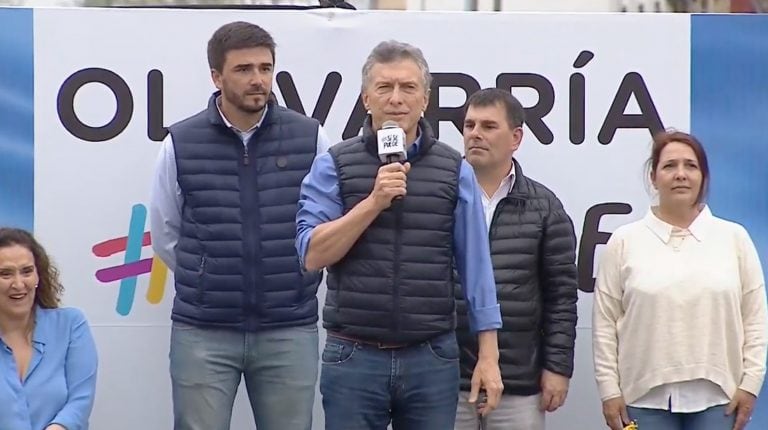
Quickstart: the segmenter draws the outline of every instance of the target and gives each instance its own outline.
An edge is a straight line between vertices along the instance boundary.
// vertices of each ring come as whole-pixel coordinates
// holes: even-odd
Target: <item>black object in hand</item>
[[[486,426],[486,417],[482,415],[480,411],[482,407],[486,404],[488,399],[486,391],[481,389],[478,396],[476,403],[476,410],[478,421],[478,430],[485,430]]]

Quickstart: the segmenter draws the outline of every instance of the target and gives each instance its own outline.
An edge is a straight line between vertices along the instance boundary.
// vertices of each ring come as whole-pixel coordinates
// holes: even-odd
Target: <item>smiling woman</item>
[[[70,308],[59,308],[60,298],[63,288],[59,281],[57,270],[42,246],[27,231],[11,228],[0,228],[0,377],[5,382],[0,385],[0,402],[3,406],[0,422],[0,429],[63,430],[87,430],[89,416],[93,405],[97,368],[97,352],[87,323],[81,311]]]

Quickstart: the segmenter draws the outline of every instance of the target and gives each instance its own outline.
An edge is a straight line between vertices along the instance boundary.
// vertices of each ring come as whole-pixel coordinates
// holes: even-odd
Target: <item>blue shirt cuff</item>
[[[69,416],[68,412],[57,416],[47,425],[49,426],[55,424],[57,424],[69,430],[76,430],[82,428]]]
[[[500,305],[496,304],[488,307],[473,309],[469,309],[468,315],[469,313],[470,330],[474,333],[491,330],[496,330],[502,328],[502,323],[500,309]]]
[[[315,227],[313,226],[302,226],[297,236],[297,253],[299,258],[299,262],[302,269],[305,270],[305,266],[304,264],[310,241],[312,233]]]

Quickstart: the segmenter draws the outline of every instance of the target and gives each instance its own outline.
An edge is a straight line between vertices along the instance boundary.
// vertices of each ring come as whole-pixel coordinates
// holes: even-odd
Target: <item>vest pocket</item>
[[[449,361],[451,362],[459,360],[459,348],[454,334],[451,332],[448,334],[440,335],[426,342],[427,346],[434,357],[442,361]]]
[[[356,343],[340,339],[328,335],[325,346],[321,355],[321,360],[322,364],[341,364],[351,359],[358,347]]]

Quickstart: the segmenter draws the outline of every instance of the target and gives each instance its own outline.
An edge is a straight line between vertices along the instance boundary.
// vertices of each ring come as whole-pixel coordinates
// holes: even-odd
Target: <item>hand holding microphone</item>
[[[406,193],[407,174],[411,167],[409,162],[401,163],[406,160],[407,154],[405,148],[405,132],[393,121],[386,121],[377,132],[378,155],[384,164],[379,168],[371,196],[380,210],[384,210],[390,207],[393,201],[403,197]]]
[[[406,188],[407,174],[410,169],[410,163],[406,163],[402,164],[398,163],[385,164],[379,168],[375,183],[374,188],[370,195],[374,200],[379,210],[384,210],[390,207],[393,201],[406,195]]]

